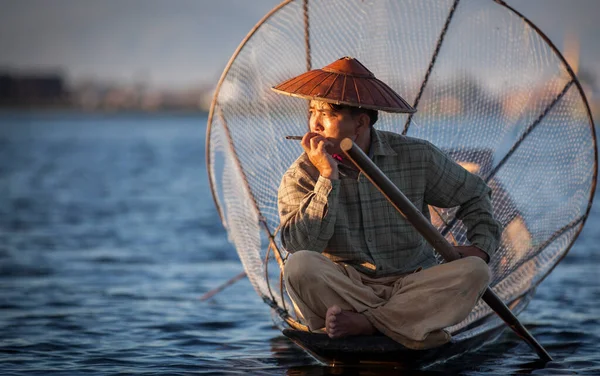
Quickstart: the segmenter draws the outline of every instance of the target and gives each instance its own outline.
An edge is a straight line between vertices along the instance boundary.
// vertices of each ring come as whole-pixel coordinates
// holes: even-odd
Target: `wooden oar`
[[[233,284],[239,280],[247,276],[245,271],[243,271],[226,282],[215,288],[206,293],[201,297],[200,298],[201,301],[204,301],[210,298],[224,289],[229,286]]]
[[[371,160],[351,139],[347,138],[341,142],[341,148],[347,156],[359,169],[382,193],[390,202],[421,234],[447,262],[461,258],[456,250],[437,230],[399,189]],[[551,361],[552,357],[548,353],[527,330],[510,310],[494,292],[488,287],[484,293],[482,298],[514,332],[529,344],[543,361]]]

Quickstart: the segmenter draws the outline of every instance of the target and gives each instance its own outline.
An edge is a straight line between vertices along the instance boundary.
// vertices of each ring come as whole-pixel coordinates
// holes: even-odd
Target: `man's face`
[[[357,117],[353,117],[347,109],[336,111],[332,109],[328,103],[320,101],[312,100],[310,103],[310,128],[311,132],[318,133],[332,142],[333,146],[327,148],[328,152],[341,154],[339,144],[344,138],[348,137],[355,141],[358,124]]]

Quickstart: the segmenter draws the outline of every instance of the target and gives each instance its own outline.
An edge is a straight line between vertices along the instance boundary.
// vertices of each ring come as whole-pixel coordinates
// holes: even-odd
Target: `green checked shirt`
[[[414,228],[363,175],[342,164],[339,165],[340,180],[332,180],[322,177],[304,152],[285,173],[279,189],[278,202],[281,222],[280,233],[284,247],[290,252],[308,250],[322,253],[333,261],[352,265],[361,272],[374,277],[380,277],[410,272],[420,267],[427,268],[437,264],[432,248]],[[490,198],[491,190],[481,179],[465,170],[428,141],[408,137],[385,131],[372,130],[370,154],[373,161],[398,187],[426,217],[430,218],[428,205],[445,208],[460,206],[457,215],[468,229],[467,236],[470,242],[491,256],[497,247],[501,235],[500,224],[493,218]]]

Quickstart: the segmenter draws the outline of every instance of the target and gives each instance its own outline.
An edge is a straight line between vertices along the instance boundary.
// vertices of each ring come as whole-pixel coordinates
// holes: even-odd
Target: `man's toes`
[[[329,308],[328,313],[331,313],[333,315],[337,315],[341,313],[342,311],[340,307],[336,305],[333,305],[333,306]]]

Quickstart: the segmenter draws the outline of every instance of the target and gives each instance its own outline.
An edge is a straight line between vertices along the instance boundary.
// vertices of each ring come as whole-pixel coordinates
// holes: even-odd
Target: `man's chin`
[[[341,154],[342,152],[340,146],[341,140],[339,140],[331,138],[327,138],[327,141],[331,143],[331,144],[326,146],[326,151],[330,154]]]
[[[345,156],[344,155],[339,145],[334,146],[336,147],[331,146],[326,148],[326,150],[330,155],[337,154],[341,156]]]

